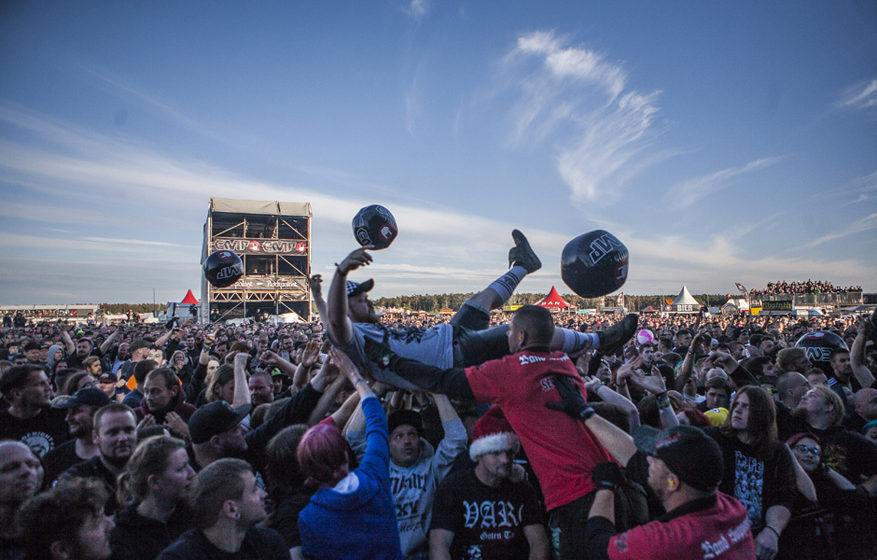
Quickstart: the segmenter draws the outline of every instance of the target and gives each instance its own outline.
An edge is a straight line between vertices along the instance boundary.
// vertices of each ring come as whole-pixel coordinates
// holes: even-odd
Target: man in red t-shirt
[[[736,499],[717,491],[723,470],[722,452],[715,441],[698,428],[690,426],[676,426],[660,430],[647,426],[637,428],[634,439],[638,452],[645,453],[648,464],[648,484],[660,499],[667,513],[651,522],[615,535],[614,516],[614,489],[621,481],[621,474],[616,463],[605,463],[594,468],[593,479],[598,489],[590,512],[586,531],[588,560],[662,559],[677,560],[688,558],[713,558],[721,560],[739,560],[755,558],[755,547],[746,510]]]
[[[647,484],[661,501],[666,513],[654,521],[617,534],[615,526],[615,488],[624,481],[617,463],[608,462],[595,466],[591,478],[597,489],[588,517],[585,539],[587,543],[586,551],[588,560],[631,560],[644,558],[674,560],[693,558],[736,560],[755,558],[755,547],[746,508],[735,499],[716,490],[723,476],[723,455],[717,443],[698,428],[690,426],[675,426],[660,430],[647,426],[638,427],[633,437],[594,413],[581,396],[579,390],[561,377],[554,382],[563,401],[548,404],[549,408],[563,411],[573,418],[581,419],[618,460],[626,465],[629,476],[642,484]]]
[[[613,460],[611,456],[583,423],[565,415],[552,415],[550,424],[546,422],[546,403],[558,400],[558,392],[554,385],[554,377],[562,376],[581,389],[582,381],[572,361],[562,352],[551,352],[548,348],[554,332],[553,318],[547,309],[527,304],[518,310],[509,325],[508,339],[511,355],[473,367],[442,369],[398,356],[386,346],[366,339],[365,349],[368,357],[378,364],[427,391],[494,403],[501,408],[518,436],[535,473],[546,500],[552,541],[560,558],[579,558],[584,547],[584,529],[595,487],[591,479],[591,470],[598,464]],[[611,354],[631,337],[636,323],[613,348],[599,348],[602,353]]]

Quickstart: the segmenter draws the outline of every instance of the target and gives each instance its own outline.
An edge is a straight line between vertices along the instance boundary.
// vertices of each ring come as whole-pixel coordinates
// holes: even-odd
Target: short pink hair
[[[316,424],[305,433],[300,442],[297,451],[297,456],[301,471],[306,476],[322,484],[334,484],[334,472],[345,463],[352,463],[354,456],[351,447],[338,428],[329,424]]]

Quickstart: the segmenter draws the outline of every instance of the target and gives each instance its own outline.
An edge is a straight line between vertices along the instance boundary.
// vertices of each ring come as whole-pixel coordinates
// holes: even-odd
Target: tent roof
[[[562,309],[570,307],[570,304],[561,297],[553,285],[548,295],[543,299],[535,304],[544,307]]]
[[[197,305],[199,303],[197,299],[195,298],[191,289],[189,289],[186,295],[180,303],[185,304]]]
[[[249,213],[254,214],[278,215],[312,216],[311,207],[308,203],[273,201],[262,201],[238,199],[216,198],[210,198],[210,207],[212,211],[217,212]]]
[[[671,305],[675,306],[678,305],[701,305],[690,293],[686,286],[683,286],[682,289]]]

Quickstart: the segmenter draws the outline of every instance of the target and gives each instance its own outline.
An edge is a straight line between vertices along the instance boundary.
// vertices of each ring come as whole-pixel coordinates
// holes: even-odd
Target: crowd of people
[[[298,324],[249,323],[235,326],[219,323],[81,325],[72,330],[63,320],[4,327],[0,331],[0,546],[4,558],[154,559],[199,558],[466,558],[844,558],[873,558],[877,512],[877,353],[870,318],[827,318],[559,315],[528,305],[509,315],[498,311],[521,279],[541,264],[520,233],[510,254],[511,269],[466,302],[453,318],[382,320],[367,297],[375,282],[347,278],[372,261],[371,253],[359,248],[340,262],[326,290],[319,275],[310,280],[320,319]],[[801,335],[831,330],[846,342],[825,356],[794,347]],[[643,328],[655,335],[645,344],[634,335]]]
[[[782,294],[822,294],[848,292],[862,292],[861,286],[848,286],[844,288],[839,286],[834,286],[830,281],[812,280],[808,279],[807,281],[794,281],[790,282],[784,281],[768,282],[764,290],[750,289],[750,295],[754,296]]]

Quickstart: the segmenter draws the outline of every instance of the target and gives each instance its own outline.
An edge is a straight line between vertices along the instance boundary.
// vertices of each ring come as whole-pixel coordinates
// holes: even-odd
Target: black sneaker
[[[638,314],[628,314],[623,320],[607,328],[603,331],[598,333],[599,343],[599,352],[606,356],[614,355],[624,344],[632,338],[636,329],[638,322]]]
[[[509,268],[518,265],[526,269],[528,273],[533,273],[541,268],[541,261],[532,249],[523,233],[516,229],[512,231],[512,237],[516,245],[509,250]]]

